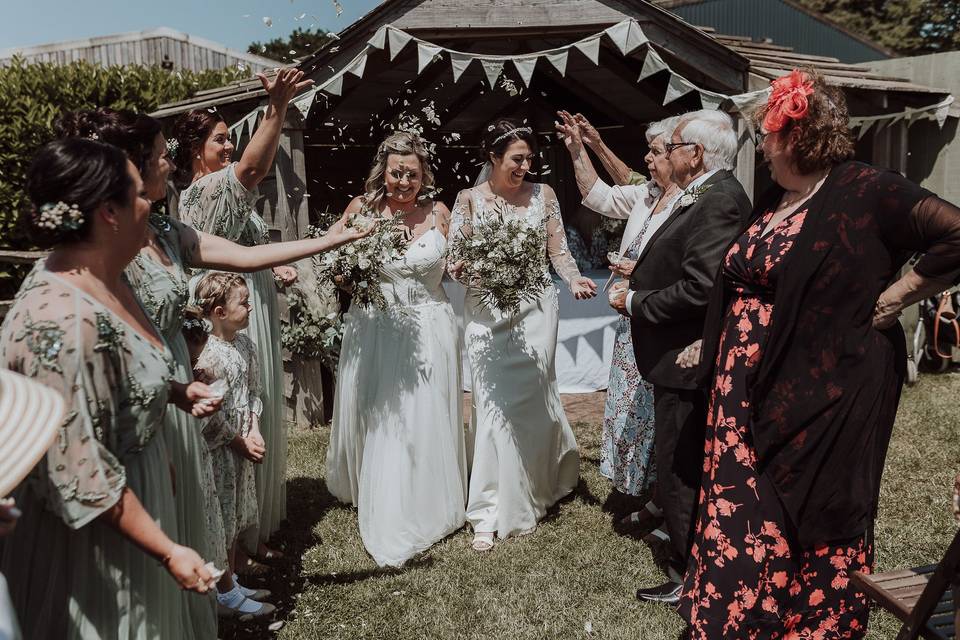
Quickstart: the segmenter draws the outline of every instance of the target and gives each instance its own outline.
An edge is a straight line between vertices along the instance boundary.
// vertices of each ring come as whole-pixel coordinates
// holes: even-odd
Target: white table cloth
[[[618,315],[609,305],[605,292],[600,291],[611,272],[605,270],[584,273],[597,283],[598,294],[595,298],[579,301],[574,299],[568,288],[559,279],[553,278],[559,290],[559,310],[558,343],[555,362],[556,374],[560,393],[583,393],[606,390],[615,337],[615,327]],[[443,286],[457,315],[462,345],[463,328],[462,324],[465,289],[458,283],[445,279]],[[464,389],[470,391],[470,371],[465,349],[462,350]]]

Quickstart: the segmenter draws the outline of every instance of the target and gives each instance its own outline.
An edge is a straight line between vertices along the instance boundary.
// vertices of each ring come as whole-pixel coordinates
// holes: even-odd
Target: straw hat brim
[[[29,473],[45,454],[52,444],[65,413],[65,405],[62,396],[55,391],[22,375],[0,368],[0,498],[7,496]]]

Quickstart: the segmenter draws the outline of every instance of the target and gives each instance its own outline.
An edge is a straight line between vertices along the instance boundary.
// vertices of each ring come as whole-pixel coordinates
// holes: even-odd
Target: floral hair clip
[[[34,225],[40,228],[55,230],[59,229],[76,230],[80,228],[84,221],[84,216],[77,204],[69,204],[61,201],[56,203],[44,203],[34,215]]]
[[[183,321],[183,329],[188,330],[195,330],[197,329],[205,331],[207,330],[205,324],[202,320],[194,318],[190,318]]]
[[[807,74],[795,68],[791,73],[771,82],[772,91],[767,103],[767,110],[762,123],[763,128],[768,132],[776,132],[782,130],[788,120],[799,120],[805,117],[809,109],[808,96],[814,93],[813,82]]]
[[[171,138],[167,140],[166,145],[167,152],[171,159],[175,159],[179,148],[179,141],[175,138]]]

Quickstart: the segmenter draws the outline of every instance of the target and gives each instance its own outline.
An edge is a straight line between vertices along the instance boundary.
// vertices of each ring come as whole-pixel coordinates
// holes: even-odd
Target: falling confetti
[[[272,27],[273,22],[271,17],[265,15],[262,19],[264,25],[268,27]]]
[[[338,0],[332,0],[336,13],[338,17],[342,14],[343,10],[342,6]]]
[[[299,21],[305,18],[307,14],[306,13],[302,13],[297,17],[294,19],[297,21]]]

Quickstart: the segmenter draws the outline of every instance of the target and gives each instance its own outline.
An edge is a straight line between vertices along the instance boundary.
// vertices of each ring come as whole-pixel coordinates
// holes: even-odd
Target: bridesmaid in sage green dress
[[[233,148],[226,124],[217,112],[194,110],[181,117],[174,130],[182,152],[177,161],[180,177],[191,181],[180,198],[180,219],[197,229],[249,246],[269,244],[267,224],[252,208],[256,197],[255,188],[268,172],[273,162],[289,101],[298,90],[309,85],[313,81],[301,81],[303,73],[294,69],[280,70],[273,83],[261,78],[270,100],[262,121],[239,162],[231,163]],[[281,554],[264,546],[286,515],[286,477],[287,435],[283,412],[283,390],[280,330],[276,278],[286,285],[295,282],[297,272],[289,266],[276,269],[258,271],[247,276],[252,312],[248,333],[256,347],[261,365],[263,410],[261,429],[267,452],[264,462],[257,466],[257,495],[260,512],[259,525],[250,530],[242,542],[248,551],[266,557]]]
[[[27,191],[36,209],[26,215],[33,242],[54,249],[25,280],[0,330],[0,364],[49,386],[63,396],[68,412],[48,453],[13,494],[24,515],[0,549],[0,569],[7,578],[25,638],[127,639],[185,638],[186,600],[181,588],[206,594],[212,577],[197,552],[173,542],[179,538],[167,447],[161,423],[169,401],[199,417],[213,412],[220,402],[199,402],[213,395],[202,383],[182,384],[171,381],[173,358],[121,274],[143,240],[150,202],[143,198],[139,173],[117,148],[97,142],[73,139],[54,142],[39,151],[28,173]]]

